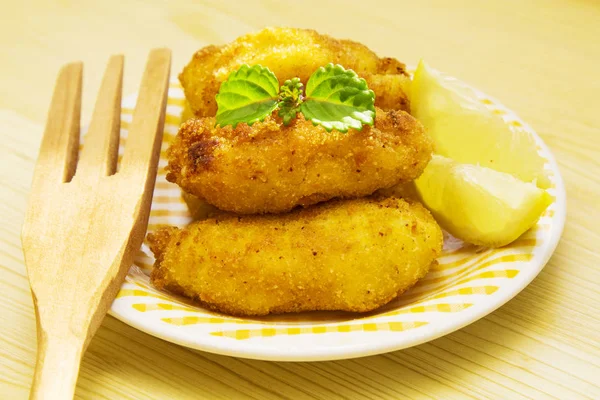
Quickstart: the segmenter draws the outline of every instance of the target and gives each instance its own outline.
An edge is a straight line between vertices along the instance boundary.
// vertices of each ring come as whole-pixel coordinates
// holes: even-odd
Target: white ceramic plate
[[[144,246],[111,308],[111,315],[138,329],[168,341],[192,348],[220,354],[257,359],[299,361],[343,359],[393,351],[426,342],[461,328],[485,316],[511,299],[533,280],[550,258],[561,236],[565,219],[566,201],[563,183],[554,158],[537,134],[514,113],[480,91],[472,89],[474,95],[503,118],[512,129],[524,129],[536,137],[540,154],[546,159],[552,186],[549,190],[556,200],[545,212],[535,227],[509,246],[499,249],[489,249],[466,244],[446,236],[443,254],[435,268],[411,290],[382,308],[364,315],[335,312],[317,312],[242,319],[209,311],[182,298],[153,288],[148,277],[153,261],[152,253]],[[163,224],[186,225],[190,218],[179,188],[165,180],[165,158],[161,156],[149,227],[150,231]],[[185,101],[182,89],[174,79],[170,86],[162,154],[178,130]],[[125,142],[136,95],[124,99],[122,118],[122,137]]]

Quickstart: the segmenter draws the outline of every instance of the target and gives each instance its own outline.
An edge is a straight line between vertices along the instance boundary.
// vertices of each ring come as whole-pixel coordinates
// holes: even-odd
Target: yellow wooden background
[[[564,236],[550,262],[535,281],[516,298],[491,315],[453,334],[411,349],[361,359],[318,363],[281,363],[244,360],[193,351],[146,335],[110,317],[106,319],[84,357],[76,397],[92,399],[285,398],[559,398],[563,399],[600,398],[600,143],[600,4],[597,0],[423,1],[365,1],[291,0],[237,1],[205,0],[193,2],[148,0],[62,1],[2,1],[0,25],[0,291],[0,399],[26,398],[35,360],[35,324],[19,237],[33,167],[56,74],[61,64],[74,60],[85,61],[83,120],[88,120],[106,61],[111,53],[126,53],[125,95],[136,90],[149,48],[168,45],[174,52],[174,71],[179,71],[195,50],[210,43],[223,43],[249,31],[270,25],[309,27],[334,36],[362,41],[380,54],[415,64],[422,56],[435,67],[471,83],[510,106],[537,130],[557,157],[568,191],[568,215]]]

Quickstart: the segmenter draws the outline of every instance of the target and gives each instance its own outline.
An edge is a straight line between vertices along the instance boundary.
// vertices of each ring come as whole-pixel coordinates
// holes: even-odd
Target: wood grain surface
[[[135,92],[150,48],[166,46],[173,50],[173,71],[180,70],[194,51],[205,45],[225,43],[246,32],[272,25],[309,27],[331,35],[359,40],[381,54],[414,64],[422,57],[435,67],[469,83],[504,102],[534,127],[554,152],[566,183],[569,212],[563,238],[546,268],[521,294],[491,315],[459,331],[426,344],[393,353],[353,360],[311,363],[288,363],[253,361],[197,352],[151,337],[109,316],[91,343],[82,363],[76,398],[92,399],[293,398],[414,398],[571,399],[600,398],[600,116],[600,4],[597,0],[423,1],[239,1],[205,0],[193,2],[148,0],[62,1],[4,2],[0,38],[0,291],[4,299],[0,312],[0,399],[26,399],[32,379],[36,348],[35,320],[19,237],[33,170],[56,75],[62,64],[79,59],[85,63],[83,121],[89,121],[104,67],[111,53],[127,54],[124,94]]]

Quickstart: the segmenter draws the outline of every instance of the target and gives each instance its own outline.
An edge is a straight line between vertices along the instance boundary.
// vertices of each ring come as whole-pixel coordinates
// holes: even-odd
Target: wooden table
[[[197,352],[157,339],[108,316],[84,357],[76,397],[93,399],[278,398],[536,398],[600,398],[600,222],[600,3],[592,0],[551,0],[482,2],[477,0],[437,1],[243,1],[202,0],[194,4],[182,2],[108,0],[101,2],[39,0],[4,3],[0,28],[0,199],[0,290],[5,300],[0,316],[0,399],[26,398],[35,360],[35,323],[19,237],[30,181],[56,73],[62,63],[79,59],[85,62],[83,121],[88,120],[108,55],[118,52],[126,54],[125,94],[136,91],[149,48],[168,45],[174,52],[174,71],[180,70],[195,50],[210,43],[224,43],[242,34],[271,24],[314,28],[322,32],[361,41],[380,53],[415,64],[422,56],[434,66],[473,84],[513,108],[540,133],[557,158],[567,187],[569,212],[564,235],[552,259],[536,280],[507,305],[483,319],[459,331],[429,343],[394,353],[353,360],[312,363],[285,363],[253,361]]]

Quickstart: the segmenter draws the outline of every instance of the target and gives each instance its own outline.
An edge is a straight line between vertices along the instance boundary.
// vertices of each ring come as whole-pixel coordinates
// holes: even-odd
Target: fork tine
[[[116,171],[120,132],[120,119],[124,59],[123,55],[114,55],[109,60],[98,96],[89,130],[86,135],[84,145],[77,168],[77,175],[89,173],[104,175],[113,175]]]
[[[75,172],[77,161],[79,143],[83,64],[79,62],[68,64],[62,67],[57,79],[45,129],[40,148],[39,154],[34,173],[34,187],[38,187],[45,182],[70,182]]]
[[[149,55],[140,90],[122,161],[121,171],[125,173],[138,173],[152,176],[156,176],[157,164],[161,145],[170,71],[171,53],[169,49],[153,49]]]

